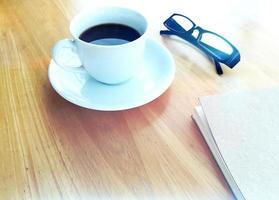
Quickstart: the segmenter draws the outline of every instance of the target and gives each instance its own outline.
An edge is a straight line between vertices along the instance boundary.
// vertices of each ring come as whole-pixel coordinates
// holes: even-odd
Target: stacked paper
[[[259,91],[249,92],[239,92],[216,96],[204,97],[200,99],[200,105],[196,107],[193,114],[193,118],[198,126],[224,176],[238,200],[279,200],[279,88],[272,88]]]

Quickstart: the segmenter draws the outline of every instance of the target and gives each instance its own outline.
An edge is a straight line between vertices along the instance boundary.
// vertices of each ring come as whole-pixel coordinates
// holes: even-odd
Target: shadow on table
[[[151,102],[145,105],[135,108],[122,111],[99,111],[83,108],[73,104],[67,101],[61,97],[53,90],[49,84],[44,92],[43,102],[44,108],[47,114],[47,118],[50,122],[55,132],[65,131],[63,132],[81,131],[85,131],[89,133],[100,132],[112,131],[124,133],[134,131],[135,128],[139,129],[148,126],[152,124],[152,120],[156,120],[164,111],[168,104],[171,91],[169,89],[163,94],[159,97]],[[145,114],[147,112],[152,112],[152,117],[146,117]],[[64,128],[61,130],[62,126]]]

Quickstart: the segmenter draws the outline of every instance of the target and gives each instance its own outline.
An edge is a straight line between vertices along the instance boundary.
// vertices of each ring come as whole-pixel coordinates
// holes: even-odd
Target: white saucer
[[[143,63],[138,73],[130,80],[124,83],[116,85],[108,85],[97,81],[88,75],[89,74],[75,73],[66,71],[60,67],[51,59],[48,72],[50,83],[57,93],[67,100],[82,107],[97,110],[108,111],[125,110],[143,105],[153,100],[161,95],[170,85],[174,77],[175,71],[174,62],[171,55],[166,48],[157,42],[150,39],[147,39],[146,52]]]

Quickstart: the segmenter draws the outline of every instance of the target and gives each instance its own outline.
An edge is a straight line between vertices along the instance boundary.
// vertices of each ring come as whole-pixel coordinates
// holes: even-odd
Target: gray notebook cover
[[[200,99],[201,107],[199,112],[196,107],[196,119],[198,117],[201,125],[205,131],[199,126],[204,136],[212,139],[207,139],[207,143],[214,143],[209,146],[214,156],[223,172],[227,171],[225,176],[238,199],[255,200],[279,200],[279,88],[272,88],[259,91],[249,92],[241,92],[233,93],[217,96],[204,97]],[[224,163],[223,170],[219,163]]]

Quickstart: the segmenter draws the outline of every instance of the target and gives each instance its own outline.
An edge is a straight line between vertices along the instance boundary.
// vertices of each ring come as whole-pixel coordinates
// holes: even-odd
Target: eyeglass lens
[[[182,33],[189,30],[194,26],[192,22],[186,18],[182,16],[179,15],[175,15],[171,18],[174,20],[178,23],[179,26],[180,24],[180,27],[174,26],[168,27],[174,30]]]
[[[217,35],[211,33],[205,32],[204,34],[203,32],[200,42],[219,50],[230,55],[233,51],[232,47],[222,38]]]

